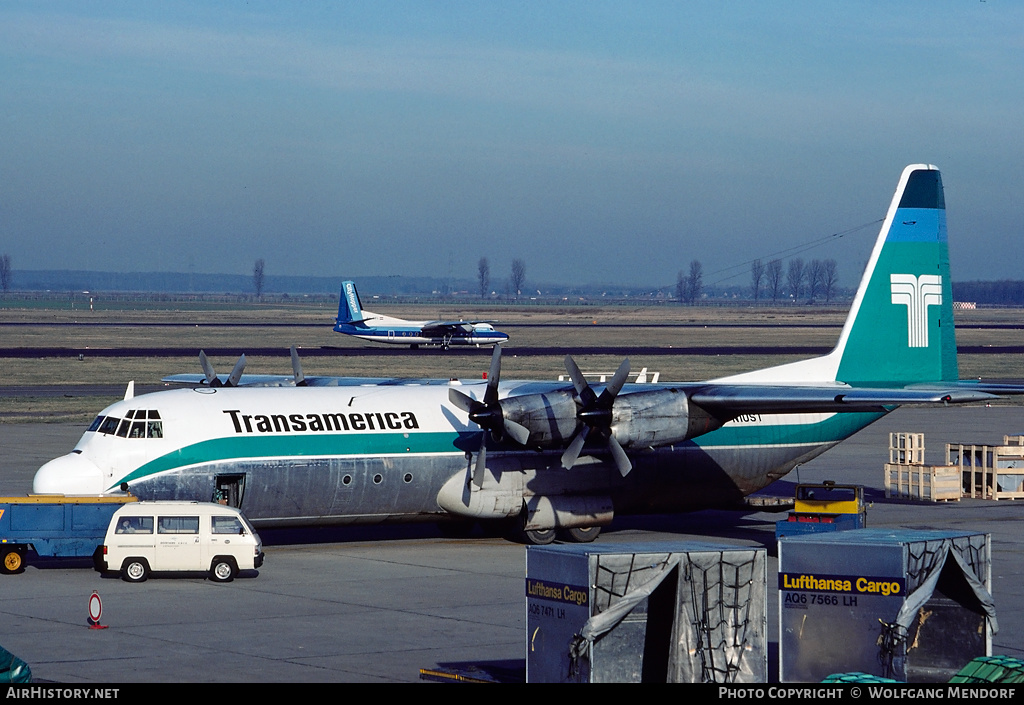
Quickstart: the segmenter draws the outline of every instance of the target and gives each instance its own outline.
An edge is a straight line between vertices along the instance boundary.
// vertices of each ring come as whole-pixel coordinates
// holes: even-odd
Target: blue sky
[[[1007,0],[875,2],[221,2],[10,2],[0,5],[0,249],[12,256],[15,269],[82,269],[248,273],[257,257],[265,258],[268,274],[475,276],[478,258],[488,256],[493,278],[505,278],[515,257],[526,262],[527,281],[644,283],[669,286],[693,258],[703,262],[707,281],[748,282],[747,263],[881,218],[905,164],[931,162],[944,170],[954,279],[1024,278],[1016,255],[1024,224],[1024,4]],[[841,284],[854,284],[878,229],[875,225],[801,254],[841,261]]]

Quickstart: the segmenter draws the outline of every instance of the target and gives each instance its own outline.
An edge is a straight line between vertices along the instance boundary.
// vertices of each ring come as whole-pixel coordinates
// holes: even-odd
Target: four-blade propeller
[[[472,421],[489,433],[482,435],[476,463],[473,472],[473,481],[477,487],[481,487],[486,466],[486,456],[487,434],[497,443],[507,436],[521,445],[525,445],[529,438],[529,430],[520,424],[504,418],[498,396],[498,388],[500,373],[501,346],[495,344],[483,400],[479,401],[454,388],[449,388],[449,398],[452,404],[467,413]]]
[[[237,386],[244,370],[246,362],[244,353],[240,356],[227,380],[223,382],[219,379],[212,365],[208,359],[204,351],[200,350],[199,359],[206,378],[207,385],[211,387],[233,387]]]
[[[584,376],[570,356],[566,356],[565,365],[577,392],[576,403],[578,407],[577,416],[583,426],[563,454],[561,460],[564,468],[571,469],[577,460],[586,442],[588,434],[592,430],[607,438],[608,448],[622,476],[626,476],[632,470],[632,465],[624,450],[611,431],[613,403],[625,382],[630,370],[629,359],[625,359],[600,395],[596,394],[587,382]]]

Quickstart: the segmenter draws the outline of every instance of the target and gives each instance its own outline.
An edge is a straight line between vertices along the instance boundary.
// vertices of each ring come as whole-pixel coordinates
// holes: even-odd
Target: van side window
[[[153,534],[153,517],[136,517],[126,516],[119,519],[116,529],[116,534]]]
[[[235,517],[231,516],[212,516],[212,534],[228,534],[239,535],[244,533],[241,522]]]
[[[158,518],[158,533],[163,534],[197,534],[199,531],[199,516],[172,516],[166,517],[162,516]]]

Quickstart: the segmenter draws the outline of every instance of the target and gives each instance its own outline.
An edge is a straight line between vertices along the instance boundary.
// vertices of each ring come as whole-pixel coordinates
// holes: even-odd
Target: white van
[[[127,505],[114,513],[96,559],[96,569],[101,572],[118,572],[126,582],[143,582],[151,572],[174,571],[208,571],[210,579],[220,582],[229,582],[242,570],[260,568],[264,559],[260,537],[238,509],[220,504],[192,502],[160,501],[142,501]]]

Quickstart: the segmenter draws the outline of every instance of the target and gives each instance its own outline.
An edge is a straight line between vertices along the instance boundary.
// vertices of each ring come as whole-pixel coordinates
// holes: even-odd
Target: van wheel
[[[3,573],[13,574],[23,571],[23,557],[21,552],[16,548],[8,548],[3,551],[2,567]]]
[[[210,579],[216,582],[229,582],[233,580],[237,573],[237,569],[233,560],[229,558],[223,558],[219,557],[214,559],[210,571]]]
[[[149,571],[148,563],[143,558],[127,558],[122,566],[121,575],[122,579],[128,582],[132,582],[137,583],[145,581],[148,577]]]

